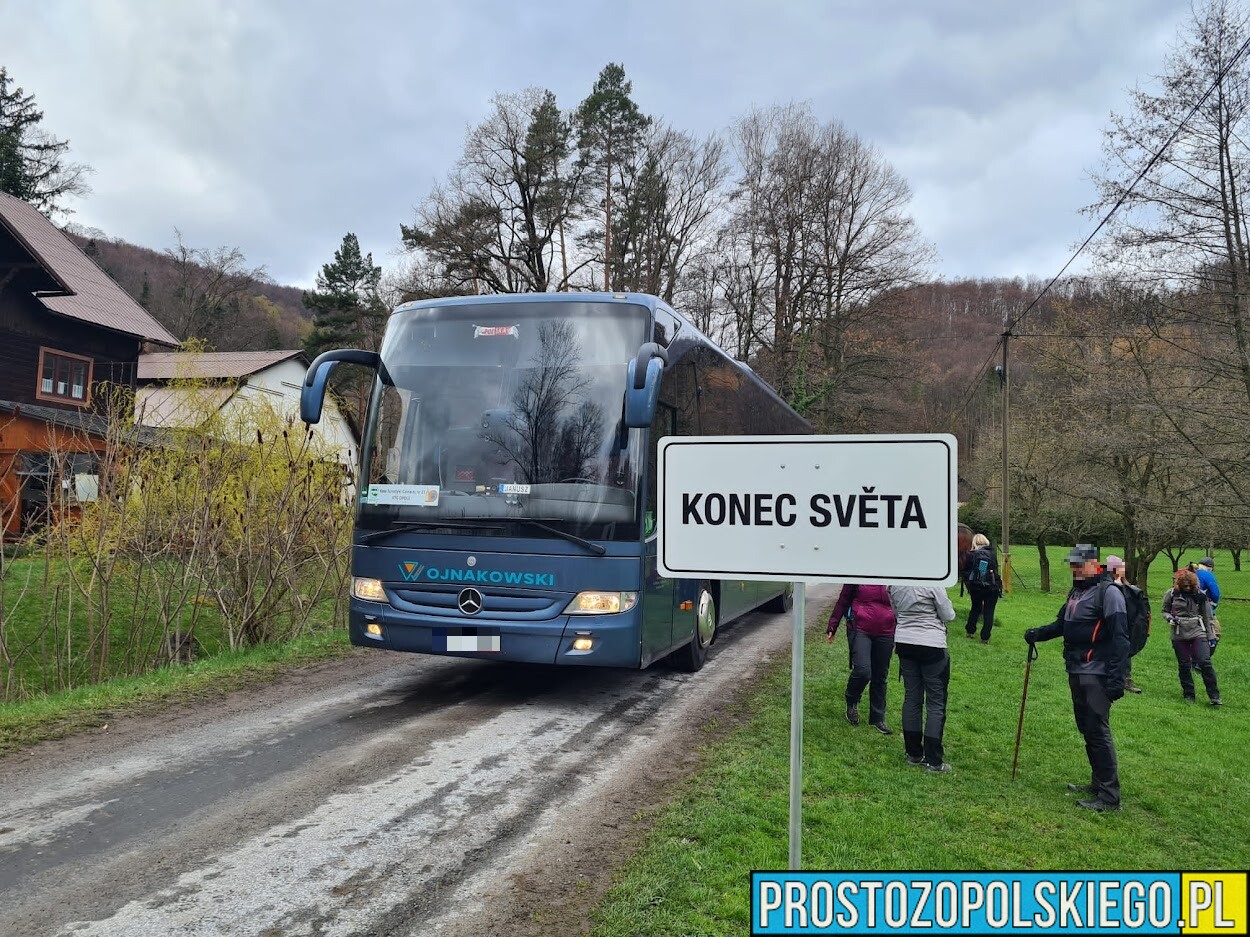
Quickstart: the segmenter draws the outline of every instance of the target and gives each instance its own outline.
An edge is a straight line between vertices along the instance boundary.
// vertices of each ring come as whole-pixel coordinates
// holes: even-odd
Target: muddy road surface
[[[376,935],[576,932],[624,851],[624,830],[675,775],[693,766],[704,723],[722,717],[767,660],[789,653],[789,616],[755,613],[725,628],[702,672],[689,676],[662,665],[640,672],[526,666],[370,651],[287,676],[277,682],[177,712],[118,720],[106,730],[45,745],[0,760],[0,935]],[[809,589],[809,624],[830,599],[831,588]]]

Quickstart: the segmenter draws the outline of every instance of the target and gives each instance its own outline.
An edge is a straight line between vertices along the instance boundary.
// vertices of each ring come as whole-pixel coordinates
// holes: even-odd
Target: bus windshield
[[[381,352],[387,382],[377,380],[367,426],[358,526],[375,529],[447,521],[447,533],[477,524],[483,534],[549,536],[556,531],[591,539],[637,539],[641,431],[625,429],[621,419],[628,364],[645,338],[649,312],[641,305],[599,302],[472,304],[405,310],[392,315]]]

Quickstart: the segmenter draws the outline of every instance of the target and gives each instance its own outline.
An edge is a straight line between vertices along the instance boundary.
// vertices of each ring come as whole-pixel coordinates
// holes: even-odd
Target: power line
[[[961,403],[955,412],[960,415],[964,415],[981,380],[988,371],[990,365],[996,356],[1002,344],[1002,338],[1000,337],[974,375],[968,386]]]
[[[1164,144],[1157,150],[1116,202],[1058,272],[1029,304],[1026,308],[1007,324],[1004,332],[1009,335],[1018,323],[1034,309],[1041,300],[1122,206],[1140,182],[1155,165],[1176,139],[1188,122],[1221,83],[1226,75],[1250,47],[1250,36],[1242,44],[1200,98],[1178,124]]]

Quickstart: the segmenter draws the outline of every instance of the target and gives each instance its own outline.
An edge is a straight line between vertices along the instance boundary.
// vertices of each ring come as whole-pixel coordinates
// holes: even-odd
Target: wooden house
[[[95,455],[104,447],[105,407],[112,396],[107,386],[135,389],[139,356],[144,350],[176,348],[179,341],[107,275],[73,241],[30,204],[0,193],[0,531],[7,538],[19,536],[40,518],[48,503],[48,485],[59,484],[81,499],[92,499],[98,483]]]

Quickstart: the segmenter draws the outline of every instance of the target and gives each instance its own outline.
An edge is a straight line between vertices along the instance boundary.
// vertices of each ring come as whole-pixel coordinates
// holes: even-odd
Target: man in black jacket
[[[1077,544],[1067,557],[1073,578],[1073,587],[1054,623],[1025,631],[1025,639],[1030,645],[1062,636],[1076,724],[1084,738],[1092,778],[1088,785],[1068,784],[1069,790],[1092,795],[1077,802],[1080,807],[1099,812],[1121,809],[1117,757],[1111,733],[1109,717],[1112,703],[1123,696],[1129,648],[1126,608],[1121,592],[1102,581],[1098,550],[1089,544]]]

